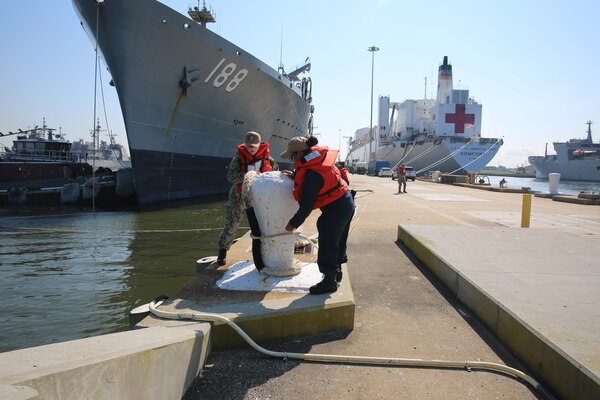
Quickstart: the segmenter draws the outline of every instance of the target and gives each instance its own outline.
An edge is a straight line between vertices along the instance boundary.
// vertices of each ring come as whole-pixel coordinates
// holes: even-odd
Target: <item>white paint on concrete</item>
[[[316,263],[301,263],[302,269],[298,275],[286,277],[273,277],[265,276],[256,269],[252,261],[242,261],[232,265],[226,272],[222,278],[217,281],[217,286],[222,289],[228,290],[251,291],[304,292],[308,292],[309,287],[319,282],[323,278]]]

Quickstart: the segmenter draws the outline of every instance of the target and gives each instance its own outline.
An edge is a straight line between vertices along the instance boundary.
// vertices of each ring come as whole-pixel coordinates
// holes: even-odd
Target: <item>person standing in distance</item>
[[[270,156],[269,144],[261,141],[261,137],[259,133],[252,131],[248,131],[245,136],[245,142],[237,146],[237,153],[230,162],[227,172],[227,179],[232,185],[229,194],[229,199],[226,205],[226,222],[220,235],[218,243],[219,249],[217,264],[221,266],[226,264],[226,255],[233,242],[235,234],[241,219],[241,214],[245,207],[244,200],[242,194],[242,186],[245,174],[249,171],[254,171],[265,172],[273,170],[277,170],[277,164]],[[254,260],[258,270],[262,267],[261,260]],[[253,208],[251,213],[247,213],[251,226],[253,223],[252,219],[253,213]],[[253,256],[256,251],[255,249],[256,245],[253,240]]]
[[[402,163],[398,168],[398,193],[402,193],[402,187],[404,193],[407,193],[406,188],[407,182],[406,177],[406,173],[405,164]]]
[[[280,154],[283,159],[289,159],[293,161],[295,170],[293,174],[294,183],[293,196],[299,203],[299,209],[285,227],[286,231],[290,232],[302,225],[313,209],[319,208],[322,212],[317,221],[318,239],[319,243],[317,261],[319,269],[323,276],[322,281],[309,288],[310,294],[320,294],[336,292],[342,276],[337,273],[345,255],[347,232],[355,209],[353,200],[347,185],[335,164],[338,152],[334,150],[329,150],[326,146],[318,147],[318,138],[298,136],[291,139],[288,143],[286,151]],[[293,175],[288,170],[286,175]]]

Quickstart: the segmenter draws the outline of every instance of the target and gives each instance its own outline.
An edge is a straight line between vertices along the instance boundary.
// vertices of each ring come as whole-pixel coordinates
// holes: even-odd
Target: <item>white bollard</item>
[[[287,233],[285,227],[291,218],[299,208],[298,204],[293,197],[293,180],[278,171],[272,171],[263,173],[250,172],[246,174],[245,187],[249,186],[249,190],[244,191],[250,195],[253,208],[260,226],[262,237],[261,250],[263,261],[265,265],[261,272],[271,276],[287,276],[299,274],[301,266],[294,258],[294,246],[297,235]]]
[[[559,194],[558,187],[559,182],[561,175],[560,173],[550,173],[548,174],[549,184],[549,193],[555,195],[555,194]]]

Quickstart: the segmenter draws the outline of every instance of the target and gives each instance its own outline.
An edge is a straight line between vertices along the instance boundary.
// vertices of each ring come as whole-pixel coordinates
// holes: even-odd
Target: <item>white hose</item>
[[[260,346],[249,337],[239,326],[229,319],[219,314],[199,312],[195,313],[186,313],[162,311],[157,309],[164,299],[152,301],[149,305],[150,312],[159,317],[167,319],[223,322],[233,329],[253,348],[259,352],[275,358],[304,360],[320,362],[350,363],[423,367],[464,369],[469,372],[474,369],[500,372],[522,380],[528,383],[547,399],[553,399],[536,380],[519,370],[501,364],[477,361],[456,361],[377,357],[321,354],[299,353],[281,352],[268,350]]]

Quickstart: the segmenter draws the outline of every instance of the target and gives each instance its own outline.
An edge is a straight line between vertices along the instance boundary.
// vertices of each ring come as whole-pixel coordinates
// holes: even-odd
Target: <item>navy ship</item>
[[[556,155],[547,155],[547,143],[544,156],[532,156],[528,157],[529,162],[534,168],[536,172],[536,178],[548,179],[548,173],[561,173],[561,179],[568,180],[581,181],[600,182],[600,143],[594,143],[592,139],[591,127],[592,122],[588,121],[587,137],[584,139],[571,139],[566,142],[554,142],[553,145]]]
[[[225,178],[226,168],[247,131],[258,131],[271,147],[271,153],[277,161],[280,153],[284,151],[291,137],[310,134],[312,122],[312,83],[309,77],[299,76],[310,71],[309,59],[287,74],[282,67],[274,69],[244,50],[208,29],[207,24],[215,21],[213,14],[205,5],[189,8],[187,17],[155,0],[72,0],[87,33],[94,38],[110,72],[120,102],[126,130],[138,201],[141,205],[226,193],[230,186]]]
[[[72,143],[64,139],[63,134],[55,133],[56,129],[47,127],[45,118],[41,127],[36,126],[32,129],[5,133],[0,132],[0,136],[16,135],[12,148],[0,145],[0,194],[7,193],[12,190],[40,190],[41,188],[62,187],[64,184],[92,174],[92,169],[91,165],[78,159],[71,151]]]
[[[425,175],[431,171],[438,171],[451,174],[464,174],[481,170],[492,160],[503,143],[501,138],[481,138],[482,106],[469,95],[469,90],[453,88],[452,66],[445,55],[442,63],[439,67],[436,99],[409,99],[399,103],[390,101],[388,96],[379,97],[378,118],[378,125],[373,128],[373,137],[370,141],[370,133],[368,128],[357,131],[346,163],[351,168],[355,165],[368,165],[369,172],[375,172],[380,161],[387,162],[393,168],[401,163],[412,166],[418,175]]]

